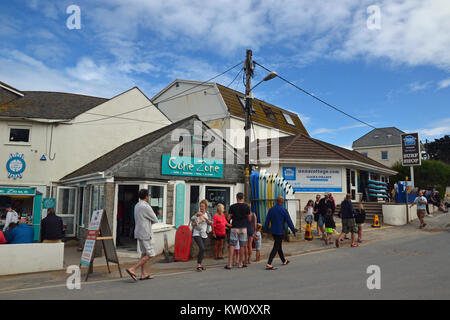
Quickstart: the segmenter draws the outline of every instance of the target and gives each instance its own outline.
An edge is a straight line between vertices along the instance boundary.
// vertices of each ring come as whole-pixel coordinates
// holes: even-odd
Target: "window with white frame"
[[[152,185],[148,185],[148,188],[150,200],[149,201],[152,208],[154,212],[157,216],[159,221],[165,224],[165,186]]]
[[[283,115],[286,121],[289,125],[295,126],[295,124],[291,116],[291,115],[288,114],[284,112],[282,112]]]
[[[9,134],[8,138],[8,142],[13,143],[29,143],[30,139],[31,127],[27,126],[9,126],[9,130],[8,134]]]
[[[93,212],[97,210],[104,209],[104,186],[102,185],[95,185],[91,186],[91,199],[90,204],[89,221]]]

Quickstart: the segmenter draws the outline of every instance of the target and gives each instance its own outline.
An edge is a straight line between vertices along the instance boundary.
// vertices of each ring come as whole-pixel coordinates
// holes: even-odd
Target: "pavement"
[[[386,248],[392,247],[410,237],[426,237],[439,234],[446,233],[450,230],[450,214],[434,213],[432,217],[426,217],[427,228],[419,230],[417,219],[408,225],[399,227],[385,226],[374,228],[367,224],[363,228],[363,242],[360,248],[346,248],[350,246],[350,240],[343,241],[341,249],[336,249],[334,245],[326,245],[316,237],[311,241],[303,241],[303,234],[298,233],[297,241],[283,242],[283,249],[286,256],[296,260],[300,257],[305,256],[318,255],[326,257],[333,257],[336,250],[350,250],[347,255],[352,251],[365,252],[365,247],[369,248],[378,242],[382,242]],[[66,281],[69,275],[64,270],[60,271],[6,276],[0,276],[0,299],[6,299],[24,295],[34,299],[45,298],[38,293],[58,291],[61,287],[66,290]],[[185,280],[189,277],[197,277],[193,274],[200,274],[195,271],[196,263],[195,259],[185,262],[160,263],[163,256],[157,256],[147,266],[147,271],[158,278],[170,279],[180,277]],[[136,262],[134,258],[130,260],[120,258],[123,278],[121,279],[116,264],[110,264],[111,274],[107,271],[105,258],[96,258],[93,272],[89,277],[89,285],[119,282],[128,282],[132,279],[126,274],[125,269]],[[272,248],[273,242],[268,238],[263,240],[261,252],[261,262],[254,262],[245,269],[259,271],[263,270],[269,254]],[[227,260],[215,260],[211,258],[205,258],[203,264],[207,270],[201,274],[207,275],[211,270],[227,274],[223,267]],[[84,278],[88,269],[82,267],[82,284],[85,285]],[[403,255],[401,249],[397,252],[393,251],[387,254]],[[340,221],[336,218],[337,230],[340,230]],[[257,296],[248,296],[247,298],[254,298]],[[74,263],[78,265],[79,258]],[[237,272],[237,269],[227,272]],[[308,265],[314,269],[315,265]],[[339,235],[335,234],[333,240]],[[313,236],[315,233],[313,224]],[[211,297],[205,294],[205,298]],[[220,274],[219,278],[224,276]]]

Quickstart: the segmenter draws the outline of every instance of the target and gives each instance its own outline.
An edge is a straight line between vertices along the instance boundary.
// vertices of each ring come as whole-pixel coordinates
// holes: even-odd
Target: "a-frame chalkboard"
[[[89,225],[88,232],[80,262],[80,266],[83,265],[89,267],[85,281],[88,281],[88,277],[93,271],[94,255],[97,242],[102,240],[102,246],[104,251],[109,273],[111,273],[109,262],[116,263],[121,277],[122,277],[119,261],[113,239],[112,233],[110,228],[105,210],[94,211]]]

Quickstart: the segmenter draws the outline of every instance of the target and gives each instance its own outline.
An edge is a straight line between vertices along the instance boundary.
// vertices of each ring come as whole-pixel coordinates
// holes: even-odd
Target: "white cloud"
[[[362,123],[358,123],[358,124],[348,126],[344,126],[336,128],[322,128],[314,129],[311,133],[312,135],[329,134],[336,133],[342,131],[363,127],[366,127],[366,125]]]
[[[422,83],[418,81],[416,81],[414,82],[409,84],[409,90],[410,92],[414,92],[424,90],[430,87],[431,86],[431,82],[430,81]]]
[[[448,79],[445,79],[439,82],[438,85],[438,89],[442,89],[446,88],[450,86],[450,78],[446,78]]]
[[[424,128],[416,130],[412,130],[411,132],[419,132],[421,139],[425,138],[430,139],[438,138],[444,135],[446,135],[450,134],[450,118],[444,118],[444,119],[429,123],[428,128]]]

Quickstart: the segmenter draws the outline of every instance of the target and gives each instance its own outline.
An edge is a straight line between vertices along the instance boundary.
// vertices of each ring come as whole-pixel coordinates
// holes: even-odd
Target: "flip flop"
[[[153,276],[147,275],[147,276],[143,278],[142,277],[138,280],[149,280],[155,278]]]
[[[277,270],[277,268],[272,266],[273,267],[268,267],[266,266],[265,270]]]
[[[128,270],[130,269],[126,269],[126,271],[134,281],[138,281],[137,280],[136,274],[130,273],[132,272]]]
[[[243,265],[238,268],[246,268],[247,266],[248,265],[244,264]]]
[[[225,268],[223,269],[231,270],[232,268],[227,265],[223,267]]]
[[[282,264],[285,265],[289,264],[290,261],[286,259],[284,263]]]

